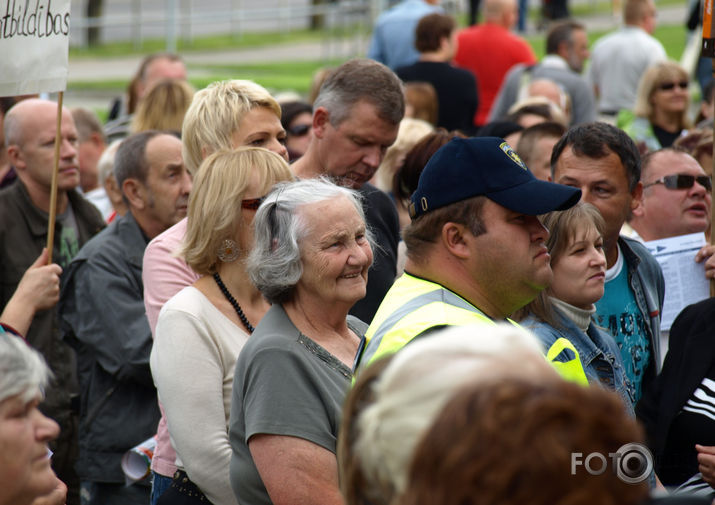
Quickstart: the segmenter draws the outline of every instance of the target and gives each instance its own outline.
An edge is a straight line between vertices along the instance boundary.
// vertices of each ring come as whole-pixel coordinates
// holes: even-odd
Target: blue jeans
[[[518,24],[517,22],[518,31],[523,33],[526,29],[526,25],[528,16],[528,0],[518,0]]]
[[[152,486],[150,504],[155,505],[160,497],[171,485],[173,478],[171,477],[167,477],[152,471]]]

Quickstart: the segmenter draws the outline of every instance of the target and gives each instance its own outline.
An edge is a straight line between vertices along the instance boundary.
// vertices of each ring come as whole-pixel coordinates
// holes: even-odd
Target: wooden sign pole
[[[54,161],[51,188],[51,194],[48,225],[47,245],[48,255],[48,264],[52,263],[55,228],[57,205],[58,180],[59,160],[60,149],[62,141],[61,127],[62,123],[63,95],[63,91],[59,91],[57,105],[57,113],[56,132],[54,148]]]

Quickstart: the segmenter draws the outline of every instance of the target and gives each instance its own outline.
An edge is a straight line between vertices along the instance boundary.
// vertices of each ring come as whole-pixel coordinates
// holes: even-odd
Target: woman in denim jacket
[[[578,352],[590,384],[597,383],[619,394],[628,408],[632,413],[634,399],[633,388],[626,376],[619,350],[613,337],[596,326],[592,318],[595,311],[595,303],[603,296],[605,280],[606,261],[603,249],[602,231],[605,225],[603,218],[595,207],[586,203],[580,203],[566,211],[549,213],[542,218],[542,222],[551,231],[546,245],[549,250],[554,277],[550,287],[541,292],[539,296],[515,316],[522,319],[521,324],[533,332],[548,349],[559,339],[564,338],[571,342]],[[567,360],[572,357],[564,356]]]

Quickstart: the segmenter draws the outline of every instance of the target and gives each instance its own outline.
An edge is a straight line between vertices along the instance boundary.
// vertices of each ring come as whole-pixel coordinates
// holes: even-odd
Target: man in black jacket
[[[5,117],[4,124],[8,158],[19,178],[9,187],[0,192],[0,240],[3,246],[0,252],[0,306],[4,306],[11,297],[24,273],[41,253],[47,239],[56,128],[57,105],[53,102],[37,99],[29,99],[18,103],[10,109]],[[54,453],[52,463],[58,477],[68,485],[68,505],[79,505],[79,482],[73,467],[77,454],[77,427],[76,406],[77,388],[74,351],[60,339],[56,307],[37,312],[26,336],[28,342],[44,356],[54,375],[54,379],[45,392],[45,400],[41,406],[43,412],[57,421],[61,429],[60,437],[50,445]],[[62,116],[57,202],[57,218],[53,248],[53,261],[65,268],[83,244],[103,227],[104,223],[98,210],[75,190],[79,183],[79,172],[77,158],[77,132],[70,112],[64,108]]]

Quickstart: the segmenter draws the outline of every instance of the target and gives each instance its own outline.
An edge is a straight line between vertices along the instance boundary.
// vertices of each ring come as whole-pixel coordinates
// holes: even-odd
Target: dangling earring
[[[224,263],[228,263],[232,262],[236,260],[239,254],[239,248],[237,244],[234,240],[230,239],[226,239],[221,242],[218,248],[217,253],[218,258]]]

